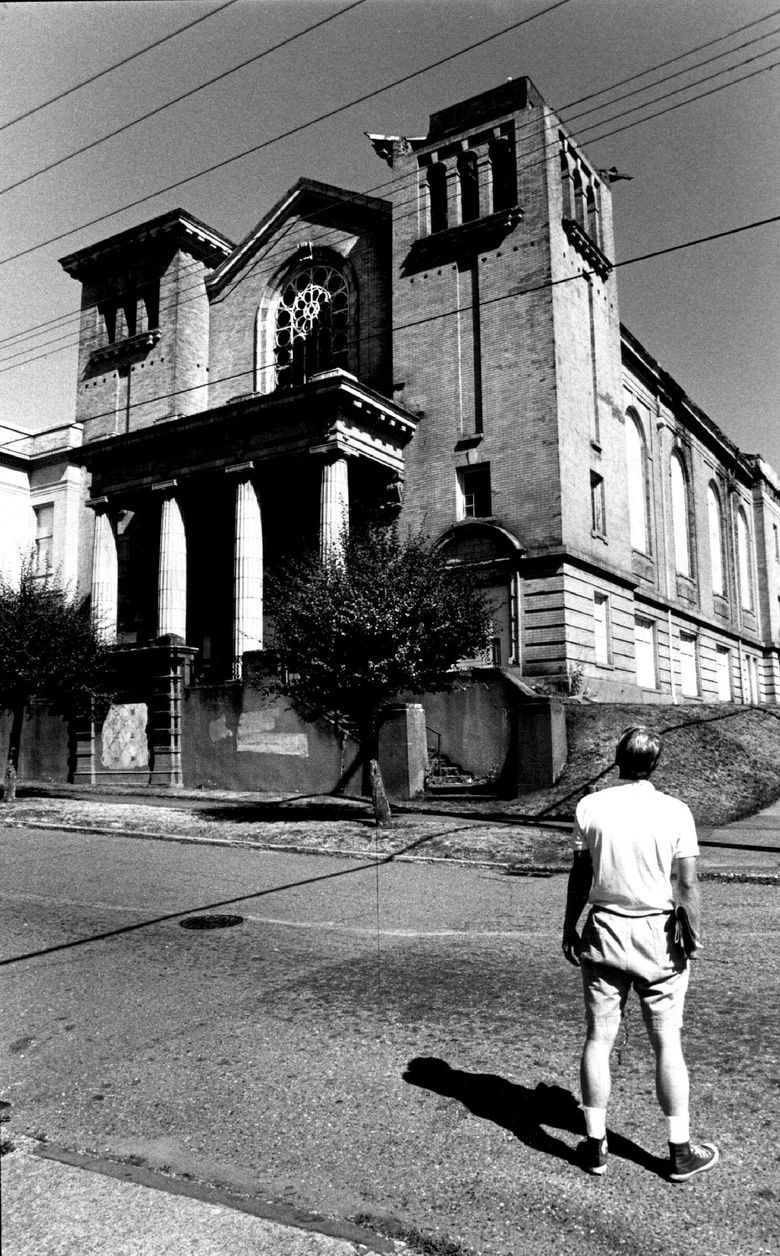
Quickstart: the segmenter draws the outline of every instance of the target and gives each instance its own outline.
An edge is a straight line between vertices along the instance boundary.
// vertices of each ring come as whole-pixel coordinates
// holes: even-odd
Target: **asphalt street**
[[[62,946],[66,948],[1,967],[3,1028],[0,1044],[0,1093],[9,1106],[8,1135],[44,1141],[56,1154],[63,1149],[230,1191],[275,1218],[396,1232],[445,1235],[457,1250],[495,1256],[593,1256],[626,1250],[641,1256],[770,1256],[780,1245],[777,1130],[780,1121],[777,885],[707,883],[708,947],[694,974],[686,1031],[695,1133],[719,1142],[724,1162],[711,1176],[675,1187],[663,1179],[664,1129],[654,1104],[651,1055],[636,1011],[630,1012],[616,1052],[609,1175],[596,1181],[577,1169],[573,1152],[580,1136],[577,1071],[582,1024],[579,978],[559,954],[564,877],[509,877],[502,869],[446,864],[388,863],[29,829],[3,833],[2,960]],[[231,928],[200,930],[184,928],[174,913],[238,915]]]

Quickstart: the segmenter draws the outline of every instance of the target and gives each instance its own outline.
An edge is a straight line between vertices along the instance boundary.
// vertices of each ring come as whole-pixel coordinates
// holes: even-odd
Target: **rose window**
[[[311,264],[295,272],[283,289],[276,317],[275,342],[276,381],[279,386],[303,383],[315,373],[337,367],[348,367],[349,300],[347,284],[339,271],[327,265]]]

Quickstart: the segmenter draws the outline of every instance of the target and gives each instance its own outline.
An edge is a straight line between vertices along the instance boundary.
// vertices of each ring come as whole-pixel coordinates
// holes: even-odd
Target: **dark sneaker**
[[[604,1175],[607,1170],[607,1142],[606,1138],[587,1137],[577,1148],[579,1162],[586,1172],[595,1175]]]
[[[698,1145],[687,1142],[678,1144],[669,1143],[670,1153],[670,1171],[669,1176],[671,1181],[684,1181],[715,1166],[719,1159],[719,1150],[713,1143],[705,1143]]]

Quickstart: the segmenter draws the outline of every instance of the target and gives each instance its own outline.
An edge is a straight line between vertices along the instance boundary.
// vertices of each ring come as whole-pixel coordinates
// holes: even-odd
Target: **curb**
[[[267,841],[250,841],[239,838],[223,838],[141,831],[129,829],[59,823],[5,819],[0,821],[0,828],[24,828],[71,832],[97,836],[111,836],[192,845],[231,847],[284,854],[338,857],[349,859],[374,860],[378,864],[397,862],[422,863],[450,863],[467,866],[503,869],[507,875],[518,877],[545,877],[568,874],[569,865],[523,863],[502,859],[478,859],[455,854],[445,855],[415,855],[389,852],[376,858],[372,850],[336,849],[323,844],[317,847],[272,843]],[[699,870],[699,882],[708,882],[769,885],[780,885],[780,873],[741,872]]]

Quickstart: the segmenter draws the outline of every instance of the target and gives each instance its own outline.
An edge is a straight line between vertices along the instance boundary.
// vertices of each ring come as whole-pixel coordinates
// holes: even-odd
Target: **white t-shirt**
[[[577,805],[572,842],[575,851],[589,850],[593,866],[593,880],[588,900],[591,905],[605,907],[619,915],[639,916],[672,910],[675,904],[670,879],[674,858],[698,856],[699,848],[692,813],[686,804],[655,789],[649,780],[629,782],[588,795]]]

